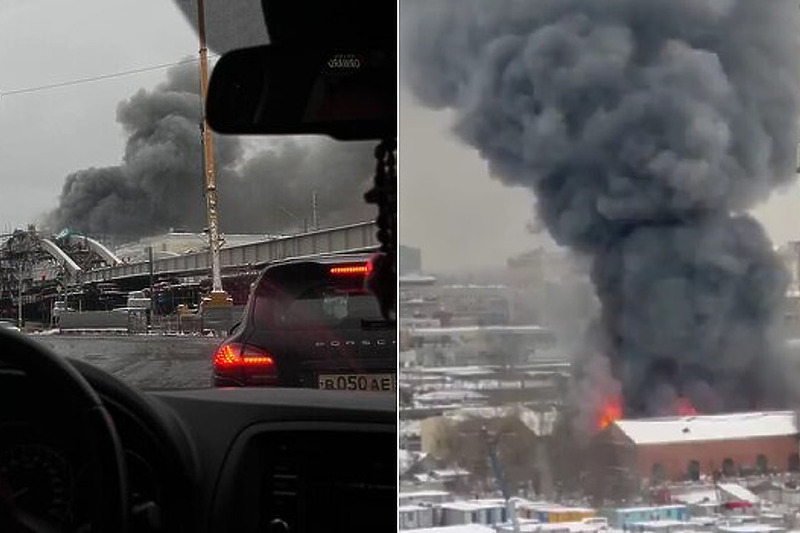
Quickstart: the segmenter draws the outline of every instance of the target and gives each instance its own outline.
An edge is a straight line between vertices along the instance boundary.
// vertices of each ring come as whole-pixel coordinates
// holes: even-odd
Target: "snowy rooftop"
[[[785,529],[765,524],[742,524],[744,525],[726,526],[719,526],[717,530],[721,533],[767,533],[785,531]]]
[[[473,500],[469,501],[458,501],[439,504],[442,509],[450,509],[470,512],[479,510],[504,506],[504,502],[500,500]]]
[[[454,477],[465,476],[469,475],[469,471],[464,469],[456,468],[452,468],[448,469],[437,469],[431,471],[432,476],[438,478],[445,478]]]
[[[417,436],[421,436],[421,422],[414,420],[401,420],[399,427],[399,431],[400,435],[410,437]]]
[[[407,273],[399,277],[400,284],[409,283],[436,283],[437,278],[433,276],[416,273]]]
[[[712,488],[710,489],[700,489],[678,494],[673,494],[673,499],[690,505],[698,505],[704,503],[718,504],[719,502],[717,491]]]
[[[415,533],[495,533],[495,530],[491,527],[478,524],[466,524],[462,525],[447,526],[417,529],[409,530]]]
[[[650,531],[669,530],[678,527],[686,527],[686,522],[675,520],[654,520],[650,521],[644,521],[631,523],[630,525],[635,528],[643,528]]]
[[[414,452],[402,449],[398,449],[398,458],[400,474],[404,474],[415,464],[425,458],[427,454],[420,452]]]
[[[488,333],[550,333],[550,330],[542,326],[534,325],[506,326],[508,325],[490,325],[488,326],[462,326],[440,327],[421,327],[412,329],[411,333],[416,336],[430,336]]]
[[[798,434],[796,415],[793,411],[777,411],[775,412],[760,412],[717,415],[702,415],[634,420],[618,420],[614,424],[636,444],[652,444],[739,439],[765,437],[788,436]]]
[[[625,513],[633,513],[648,512],[656,510],[671,509],[682,509],[686,506],[682,505],[662,505],[660,506],[644,506],[634,507],[618,508],[616,512]]]
[[[512,405],[507,406],[493,407],[476,407],[459,409],[445,414],[448,419],[458,421],[462,421],[474,419],[488,419],[510,417],[516,417],[536,435],[548,435],[552,433],[558,416],[555,410],[541,411],[535,411],[520,406]]]
[[[415,399],[419,402],[427,403],[430,402],[435,402],[472,399],[474,400],[487,398],[483,395],[469,390],[454,390],[442,391],[440,390],[419,395]]]
[[[535,511],[551,513],[562,513],[566,512],[577,513],[592,513],[596,510],[586,507],[569,507],[556,504],[548,504],[539,506],[538,505],[526,506]]]
[[[400,499],[420,498],[441,497],[446,497],[450,496],[450,493],[446,491],[434,490],[422,490],[420,491],[414,491],[408,492],[402,491],[398,494]]]
[[[594,524],[582,522],[560,522],[558,523],[548,523],[540,524],[532,523],[520,525],[520,531],[525,533],[530,532],[540,532],[544,533],[556,531],[568,531],[572,533],[587,532],[597,531],[601,529],[608,529],[599,524]],[[511,528],[502,528],[506,531],[511,531]]]
[[[427,511],[432,509],[431,507],[419,505],[399,505],[398,508],[398,512],[401,513],[406,512],[410,512]]]
[[[741,501],[744,501],[752,503],[756,503],[760,500],[753,492],[740,485],[732,483],[719,483],[718,485],[719,489],[731,496]]]

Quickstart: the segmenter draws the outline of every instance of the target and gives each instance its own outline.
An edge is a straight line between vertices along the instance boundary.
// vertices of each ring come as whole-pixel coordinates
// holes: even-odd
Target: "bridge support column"
[[[234,322],[233,309],[233,301],[226,291],[212,291],[208,297],[204,297],[201,303],[200,313],[204,329],[212,330],[218,334],[225,334],[232,327]]]

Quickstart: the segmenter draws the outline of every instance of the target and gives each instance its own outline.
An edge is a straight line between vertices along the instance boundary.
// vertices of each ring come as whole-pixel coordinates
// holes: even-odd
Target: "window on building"
[[[791,472],[795,472],[800,471],[800,457],[797,452],[790,455],[788,461],[788,470]]]
[[[652,466],[651,483],[660,483],[666,480],[667,477],[665,467],[660,463],[656,463]]]
[[[735,462],[730,458],[724,458],[722,465],[722,472],[724,476],[731,477],[736,474]]]
[[[696,460],[690,460],[688,467],[688,472],[687,470],[689,480],[694,481],[699,481],[700,477],[700,463]]]
[[[766,474],[768,471],[768,461],[767,457],[763,454],[759,454],[756,459],[756,469],[758,473],[762,474]]]

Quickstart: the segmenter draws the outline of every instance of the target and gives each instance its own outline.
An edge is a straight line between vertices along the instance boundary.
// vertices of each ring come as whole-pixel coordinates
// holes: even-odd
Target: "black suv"
[[[368,391],[396,391],[396,324],[383,319],[375,296],[365,289],[365,280],[371,269],[370,256],[366,254],[351,254],[288,260],[274,263],[264,269],[254,283],[240,323],[216,351],[213,362],[213,384],[218,387],[233,386],[264,386],[297,387]]]

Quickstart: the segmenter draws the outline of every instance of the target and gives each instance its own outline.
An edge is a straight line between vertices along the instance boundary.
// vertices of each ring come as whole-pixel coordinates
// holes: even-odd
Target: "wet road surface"
[[[184,336],[130,335],[41,335],[31,334],[30,338],[52,349],[58,354],[88,362],[112,374],[139,389],[206,388],[210,386],[211,361],[215,348],[223,340],[219,338]]]

